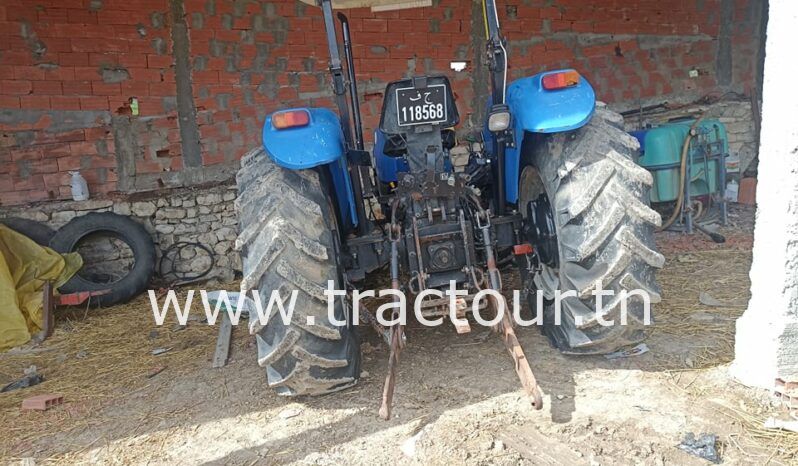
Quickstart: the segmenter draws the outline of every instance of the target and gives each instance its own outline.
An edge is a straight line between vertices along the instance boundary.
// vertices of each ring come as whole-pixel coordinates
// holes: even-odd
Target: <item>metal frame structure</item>
[[[369,159],[364,152],[364,142],[350,32],[348,18],[338,11],[337,16],[342,26],[343,47],[346,71],[343,66],[333,10],[332,0],[317,0],[322,11],[329,53],[329,70],[331,77],[331,82],[346,147],[349,170],[355,193],[355,200],[358,217],[362,220],[357,228],[360,235],[367,234],[371,226],[365,212],[362,183],[358,166]],[[508,58],[506,48],[506,40],[501,34],[495,0],[483,0],[487,40],[486,45],[487,64],[491,74],[491,86],[490,93],[494,108],[506,111],[507,71]],[[504,153],[507,145],[513,143],[508,130],[495,133],[493,152],[497,161],[495,176],[496,182],[494,188],[497,201],[497,215],[504,215],[506,208]],[[349,101],[345,98],[348,90]]]
[[[390,205],[390,220],[381,235],[374,233],[375,225],[366,215],[365,187],[360,167],[371,165],[370,155],[364,147],[349,23],[344,13],[336,14],[342,29],[344,62],[342,61],[332,0],[316,0],[322,10],[329,50],[329,69],[340,122],[348,171],[352,182],[358,220],[355,237],[345,241],[350,255],[357,258],[357,278],[382,265],[389,265],[392,288],[400,290],[400,257],[405,257],[412,277],[408,284],[411,291],[418,292],[441,284],[429,282],[423,247],[438,243],[452,259],[465,264],[462,270],[436,273],[438,282],[456,275],[478,289],[484,285],[500,292],[501,280],[497,264],[496,247],[508,249],[521,242],[521,214],[506,214],[505,173],[505,149],[513,141],[511,125],[503,130],[493,131],[491,165],[496,214],[481,207],[479,200],[468,200],[473,194],[466,186],[467,177],[454,174],[445,179],[433,175],[443,175],[437,171],[443,146],[441,124],[429,124],[409,130],[405,141],[413,173],[403,173],[392,196],[378,195],[379,199]],[[491,108],[488,113],[509,111],[506,101],[507,85],[507,62],[506,41],[501,34],[495,0],[483,0],[487,42],[486,50],[488,67],[491,73]],[[508,313],[504,311],[504,317],[494,329],[501,336],[511,357],[520,380],[536,410],[542,408],[541,394],[527,359],[517,339]],[[406,343],[403,326],[398,324],[384,328],[367,318],[390,347],[389,368],[384,386],[380,414],[385,420],[390,418],[399,355]],[[480,237],[482,253],[486,259],[487,274],[479,268],[474,250],[475,234]],[[416,77],[406,81],[410,88],[426,89],[429,80],[446,78],[434,77]],[[490,297],[487,304],[495,310],[502,306],[508,308],[504,298]],[[467,221],[461,202],[471,202]],[[431,302],[426,312],[435,312],[440,303]],[[458,333],[470,331],[468,325],[457,326]],[[404,218],[404,226],[397,217],[399,212]]]

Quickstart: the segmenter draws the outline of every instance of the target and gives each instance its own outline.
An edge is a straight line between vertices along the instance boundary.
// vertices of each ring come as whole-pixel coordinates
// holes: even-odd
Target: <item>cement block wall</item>
[[[292,0],[0,0],[0,159],[0,203],[4,206],[69,198],[69,170],[80,169],[95,196],[207,184],[230,179],[240,156],[260,140],[260,127],[266,113],[285,106],[332,106],[320,10]],[[732,90],[747,95],[754,89],[760,38],[762,0],[704,0],[600,2],[585,0],[509,0],[498,5],[509,43],[511,78],[560,67],[575,67],[592,81],[600,98],[621,110],[660,101],[687,102],[707,94]],[[436,0],[433,8],[374,13],[367,9],[346,10],[351,21],[366,133],[369,137],[378,119],[385,84],[404,75],[441,73],[451,76],[464,126],[479,124],[488,80],[482,62],[482,20],[478,2],[467,0]],[[455,74],[448,67],[452,60],[469,62],[467,71]],[[141,114],[131,116],[129,99],[137,98]]]

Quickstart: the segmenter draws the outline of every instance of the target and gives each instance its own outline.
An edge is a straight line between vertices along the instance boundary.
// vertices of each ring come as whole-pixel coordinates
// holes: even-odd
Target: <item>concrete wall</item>
[[[793,120],[798,110],[798,95],[793,91],[794,77],[798,72],[798,62],[794,59],[798,33],[798,3],[792,0],[771,0],[768,26],[763,95],[761,142],[761,153],[766,155],[760,160],[756,196],[758,201],[751,272],[751,298],[744,314],[736,321],[735,360],[731,368],[732,374],[743,383],[773,390],[777,377],[786,382],[798,382],[798,266],[798,161],[798,127]]]
[[[293,0],[0,0],[0,195],[1,205],[69,198],[69,170],[81,169],[95,196],[117,191],[127,193],[201,184],[228,179],[237,167],[237,159],[250,147],[258,143],[264,114],[281,107],[300,105],[331,106],[322,21],[318,9]],[[575,66],[595,84],[599,97],[621,110],[663,100],[684,102],[730,90],[746,94],[754,87],[762,0],[630,0],[626,2],[595,2],[587,0],[511,0],[498,2],[509,44],[511,78],[553,68]],[[464,124],[478,124],[487,81],[482,62],[482,21],[478,2],[467,0],[435,0],[435,7],[374,14],[367,9],[349,10],[367,136],[377,123],[385,83],[410,74],[447,73],[452,79]],[[460,74],[448,70],[451,60],[469,61],[469,68]],[[137,97],[141,115],[131,117],[128,101]]]

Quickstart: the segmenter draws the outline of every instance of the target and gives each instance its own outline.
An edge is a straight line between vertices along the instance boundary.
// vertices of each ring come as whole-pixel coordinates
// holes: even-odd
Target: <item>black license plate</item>
[[[426,124],[432,124],[444,122],[448,120],[448,110],[446,100],[447,90],[445,84],[435,84],[422,89],[412,88],[402,88],[396,89],[396,97],[399,126],[408,126]]]

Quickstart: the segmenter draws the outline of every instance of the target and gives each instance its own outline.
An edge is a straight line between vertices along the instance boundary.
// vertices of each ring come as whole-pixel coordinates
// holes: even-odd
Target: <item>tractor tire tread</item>
[[[646,337],[643,298],[628,298],[626,325],[622,325],[619,318],[620,300],[616,299],[624,289],[628,292],[638,288],[650,293],[652,303],[660,300],[659,288],[655,280],[655,271],[664,265],[665,259],[654,247],[653,228],[661,223],[661,216],[648,206],[649,190],[653,181],[651,174],[636,164],[638,142],[622,130],[622,116],[600,107],[587,125],[573,132],[553,136],[546,142],[546,150],[534,153],[532,162],[539,171],[552,205],[560,246],[559,276],[561,291],[575,290],[578,296],[562,300],[560,325],[555,325],[554,305],[544,306],[544,331],[555,346],[567,354],[605,354],[642,341]],[[593,293],[599,279],[604,290],[613,290],[613,297],[605,300],[600,308]],[[601,320],[614,320],[612,325],[599,325]]]
[[[239,220],[239,235],[235,243],[242,256],[243,272],[242,291],[257,290],[265,312],[273,291],[278,291],[287,310],[291,300],[296,300],[290,322],[286,323],[273,307],[264,326],[258,316],[250,316],[250,332],[255,334],[258,352],[258,364],[265,368],[269,386],[282,395],[290,396],[327,394],[354,385],[359,378],[360,364],[359,344],[354,328],[348,325],[338,327],[328,320],[326,290],[329,279],[339,283],[339,265],[335,256],[335,226],[331,203],[319,173],[313,170],[287,170],[275,164],[260,147],[243,156],[237,179],[239,195],[235,204]],[[335,304],[335,319],[346,320],[345,304],[339,300]]]

